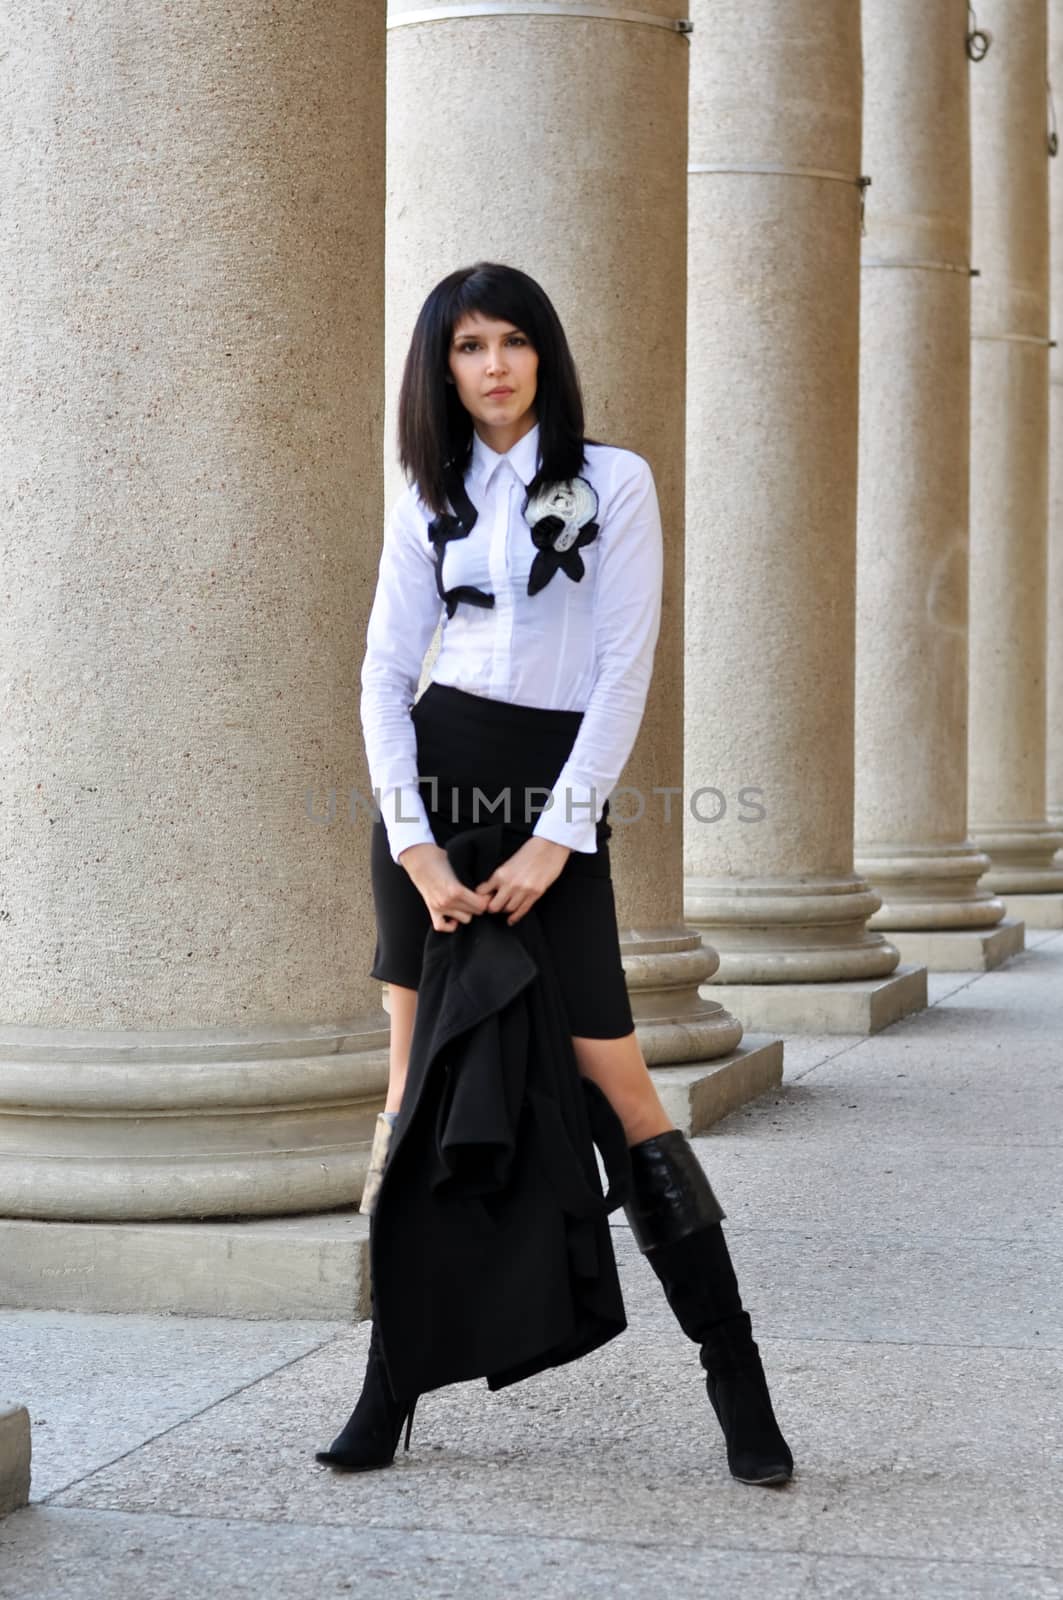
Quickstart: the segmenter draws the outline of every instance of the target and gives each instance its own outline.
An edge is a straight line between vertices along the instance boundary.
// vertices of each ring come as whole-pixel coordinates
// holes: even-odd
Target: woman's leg
[[[671,1129],[674,1125],[660,1101],[639,1044],[636,1031],[620,1038],[572,1037],[580,1073],[593,1080],[605,1095],[623,1125],[628,1145],[632,1145]]]
[[[700,1345],[708,1395],[726,1438],[730,1471],[741,1481],[753,1484],[779,1484],[788,1480],[793,1470],[792,1454],[778,1427],[748,1313],[744,1307],[720,1220],[724,1214],[687,1138],[674,1127],[658,1097],[634,1032],[619,1039],[573,1038],[579,1071],[599,1085],[623,1124],[632,1159],[632,1193],[625,1208],[639,1246],[661,1282],[676,1318],[688,1336]]]
[[[404,1421],[408,1448],[416,1396],[407,1402],[398,1399],[392,1391],[381,1349],[374,1315],[363,1385],[359,1399],[345,1426],[326,1450],[315,1453],[318,1461],[339,1469],[351,1471],[386,1467],[392,1463]],[[390,1032],[389,1041],[389,1077],[385,1111],[398,1112],[406,1079],[418,990],[389,983]],[[373,1210],[386,1158],[388,1134],[382,1136],[379,1117],[362,1202],[370,1198],[369,1213]]]
[[[389,983],[390,1025],[389,1050],[389,1077],[385,1111],[396,1111],[400,1109],[406,1079],[417,1000],[418,990]]]

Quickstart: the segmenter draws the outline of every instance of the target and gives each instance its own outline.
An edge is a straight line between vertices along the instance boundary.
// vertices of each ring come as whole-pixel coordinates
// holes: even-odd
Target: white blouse
[[[577,582],[560,566],[536,594],[527,594],[529,572],[537,551],[521,506],[539,463],[538,423],[504,455],[491,450],[476,433],[464,488],[478,515],[470,534],[445,541],[440,574],[446,591],[467,585],[494,597],[493,607],[458,599],[446,620],[430,680],[469,692],[522,705],[583,711],[584,715],[567,761],[531,832],[580,852],[596,851],[595,825],[631,751],[642,719],[660,624],[664,545],[652,469],[641,456],[624,448],[588,444],[581,474],[598,494],[598,535],[577,549],[586,571]],[[412,844],[434,841],[418,779],[415,730],[409,713],[416,697],[425,654],[445,607],[438,591],[435,551],[427,533],[431,517],[413,487],[404,489],[386,526],[361,675],[361,717],[370,777],[382,813],[393,860]]]

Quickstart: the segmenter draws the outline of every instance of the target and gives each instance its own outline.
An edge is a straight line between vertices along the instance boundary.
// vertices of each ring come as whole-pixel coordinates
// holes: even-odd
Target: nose
[[[490,349],[487,369],[490,374],[499,374],[506,373],[507,369],[504,351],[502,347]]]

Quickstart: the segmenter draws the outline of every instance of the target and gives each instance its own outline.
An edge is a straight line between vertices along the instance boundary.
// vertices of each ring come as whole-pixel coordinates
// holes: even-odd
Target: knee
[[[617,1110],[623,1126],[627,1145],[632,1146],[674,1128],[674,1125],[654,1090],[651,1096],[630,1105],[623,1111]]]
[[[622,1124],[628,1144],[634,1144],[674,1127],[661,1102],[634,1032],[620,1040],[573,1039],[580,1073],[592,1079],[603,1092]]]

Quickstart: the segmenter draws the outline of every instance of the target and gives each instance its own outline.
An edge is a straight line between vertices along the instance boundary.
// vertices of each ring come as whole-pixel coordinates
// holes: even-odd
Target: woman
[[[370,855],[379,940],[371,975],[390,984],[390,1077],[371,1167],[378,1176],[403,1093],[423,946],[429,927],[446,934],[489,912],[515,925],[534,905],[554,954],[579,1071],[597,1084],[622,1122],[633,1169],[628,1219],[684,1331],[700,1345],[709,1397],[726,1438],[730,1471],[744,1483],[780,1483],[792,1476],[792,1457],[775,1420],[762,1367],[719,1223],[724,1214],[685,1136],[674,1128],[659,1099],[638,1044],[625,983],[609,867],[608,798],[630,753],[642,718],[661,618],[662,536],[654,481],[648,463],[636,453],[585,439],[580,383],[554,306],[534,279],[510,267],[482,262],[448,275],[428,296],[415,326],[399,397],[399,458],[409,480],[386,529],[362,675],[362,720],[371,780],[381,799]],[[351,1470],[391,1463],[407,1410],[391,1391],[374,1324],[363,1394],[342,1433],[317,1459]],[[459,829],[498,819],[499,810],[527,836],[475,889],[459,881],[443,846]],[[425,651],[445,610],[442,640],[429,687],[414,706]]]

